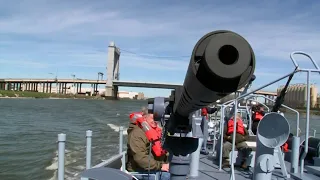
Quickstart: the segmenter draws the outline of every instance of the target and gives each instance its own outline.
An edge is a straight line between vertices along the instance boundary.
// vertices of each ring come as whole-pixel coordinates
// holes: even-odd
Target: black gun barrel
[[[240,35],[231,31],[222,30],[218,31],[214,31],[207,34],[198,41],[193,50],[191,58],[182,89],[181,95],[174,104],[173,112],[180,117],[188,117],[189,114],[218,100],[244,87],[252,78],[255,68],[255,58],[254,53],[249,43]]]

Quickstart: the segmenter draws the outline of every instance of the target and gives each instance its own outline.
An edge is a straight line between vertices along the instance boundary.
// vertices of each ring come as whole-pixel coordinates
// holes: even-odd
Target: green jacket
[[[166,160],[166,156],[164,156],[159,158],[155,158],[152,152],[150,158],[149,157],[149,152],[150,143],[142,129],[136,125],[131,123],[127,131],[128,133],[128,139],[127,148],[128,160],[126,165],[128,172],[148,171],[149,167],[149,159],[150,161],[150,170],[153,171],[157,171],[161,170],[162,166],[162,165]]]

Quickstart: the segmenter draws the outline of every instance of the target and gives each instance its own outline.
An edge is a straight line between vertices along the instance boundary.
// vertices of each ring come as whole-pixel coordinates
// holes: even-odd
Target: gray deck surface
[[[222,169],[220,172],[219,169],[218,162],[214,161],[213,162],[213,157],[209,155],[210,156],[201,155],[200,159],[199,170],[199,177],[195,178],[197,180],[229,180],[230,178],[230,174],[231,170],[230,168]],[[239,168],[235,167],[235,176],[236,180],[247,180],[252,179],[252,174],[253,170],[251,167],[249,171],[245,171]],[[283,177],[280,169],[276,169],[273,174],[273,180],[282,180],[286,178],[283,178]],[[289,165],[291,164],[287,163],[287,167],[288,171],[290,167]]]

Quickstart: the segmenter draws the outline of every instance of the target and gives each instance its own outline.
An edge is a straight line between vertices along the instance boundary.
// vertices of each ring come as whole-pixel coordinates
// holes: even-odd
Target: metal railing
[[[308,87],[307,96],[307,114],[305,132],[307,134],[309,134],[309,128],[310,98],[310,72],[316,72],[320,73],[320,69],[311,57],[305,53],[301,52],[293,52],[290,56],[292,61],[296,68],[294,71],[271,82],[250,92],[241,95],[235,99],[226,102],[221,105],[221,114],[220,121],[221,119],[220,128],[220,135],[221,140],[220,145],[219,170],[221,170],[222,160],[222,154],[223,140],[222,142],[223,132],[224,118],[225,108],[231,105],[232,104],[238,104],[239,100],[243,99],[250,95],[252,97],[261,97],[269,100],[275,102],[275,100],[264,96],[258,95],[259,96],[252,94],[268,86],[286,78],[293,74],[297,73],[298,72],[307,72],[307,89]],[[314,65],[316,69],[301,69],[298,65],[293,57],[294,54],[299,54],[307,56],[312,62]],[[232,145],[231,166],[231,170],[230,179],[235,179],[234,172],[234,158],[235,138],[236,132],[235,130],[232,136]],[[299,125],[300,127],[299,113],[298,111],[294,109],[284,105],[281,105],[284,107],[296,113],[297,114],[296,133],[296,137],[300,136],[299,135]],[[300,159],[300,164],[302,164],[300,167],[300,173],[303,173],[303,166],[305,157],[308,152],[308,148],[307,148],[305,148],[303,154]],[[238,106],[235,106],[235,108],[233,114],[236,114],[238,110]],[[293,163],[292,166],[295,166],[294,169],[297,169],[298,163]],[[306,138],[305,145],[307,147],[308,145],[308,138]],[[234,121],[234,127],[236,127],[236,121]],[[314,137],[316,132],[317,131],[314,131]]]
[[[119,153],[116,155],[92,167],[91,168],[92,148],[92,131],[87,129],[86,134],[86,169],[102,167],[106,167],[107,166],[113,162],[118,160],[121,159],[121,165],[122,163],[121,170],[125,172],[126,166],[125,168],[126,155],[126,151],[123,151],[123,127],[119,127]],[[65,152],[66,134],[61,133],[63,134],[58,134],[58,180],[64,180],[65,172]],[[87,180],[87,178],[81,178],[81,180]]]
[[[238,101],[252,94],[284,79],[298,72],[306,72],[307,74],[307,99],[306,116],[306,120],[305,133],[309,135],[310,115],[310,78],[311,72],[315,72],[320,73],[320,69],[316,62],[313,60],[311,56],[303,52],[297,51],[292,53],[291,53],[290,57],[295,67],[295,70],[273,81],[254,90],[250,92],[241,95],[235,99],[233,100],[234,104],[238,104]],[[298,54],[303,55],[309,58],[315,67],[315,69],[304,69],[300,68],[298,64],[294,58],[292,56],[296,54]],[[235,174],[234,165],[234,157],[235,141],[236,131],[234,131],[232,137],[232,142],[231,168],[230,179],[235,179],[235,177],[234,172]],[[308,152],[308,148],[304,148],[304,152],[300,158],[300,173],[303,174],[304,164],[304,160]],[[308,147],[308,138],[306,138],[305,143],[305,147]],[[237,106],[235,106],[234,113],[235,115],[237,112]],[[222,105],[222,109],[224,110],[224,106],[229,102],[227,102]],[[236,121],[234,121],[234,127],[236,127]],[[222,121],[225,118],[221,118]],[[295,164],[296,167],[299,164]],[[296,125],[299,126],[299,124]],[[223,127],[222,130],[223,132]]]

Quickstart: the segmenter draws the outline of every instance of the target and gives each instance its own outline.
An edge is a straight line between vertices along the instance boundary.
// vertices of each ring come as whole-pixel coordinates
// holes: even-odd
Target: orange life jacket
[[[254,121],[260,121],[263,117],[263,115],[259,112],[255,112]]]
[[[285,143],[281,146],[283,151],[284,152],[288,152],[289,150],[288,143],[287,142]]]
[[[141,117],[142,117],[142,112],[134,112],[129,115],[130,121],[134,124],[136,124],[137,119]]]
[[[245,135],[245,132],[243,123],[241,119],[239,119],[238,121],[237,119],[236,125],[237,123],[236,132],[242,135]],[[229,135],[233,133],[234,129],[234,121],[235,120],[231,119],[228,121],[228,125],[227,134]]]
[[[152,128],[146,120],[146,119],[141,116],[136,119],[136,124],[144,131],[147,138],[152,144],[152,150],[155,156],[160,157],[166,154],[167,152],[164,150],[162,148],[160,138],[161,140],[161,132],[162,132],[160,128],[159,127],[153,128]]]

